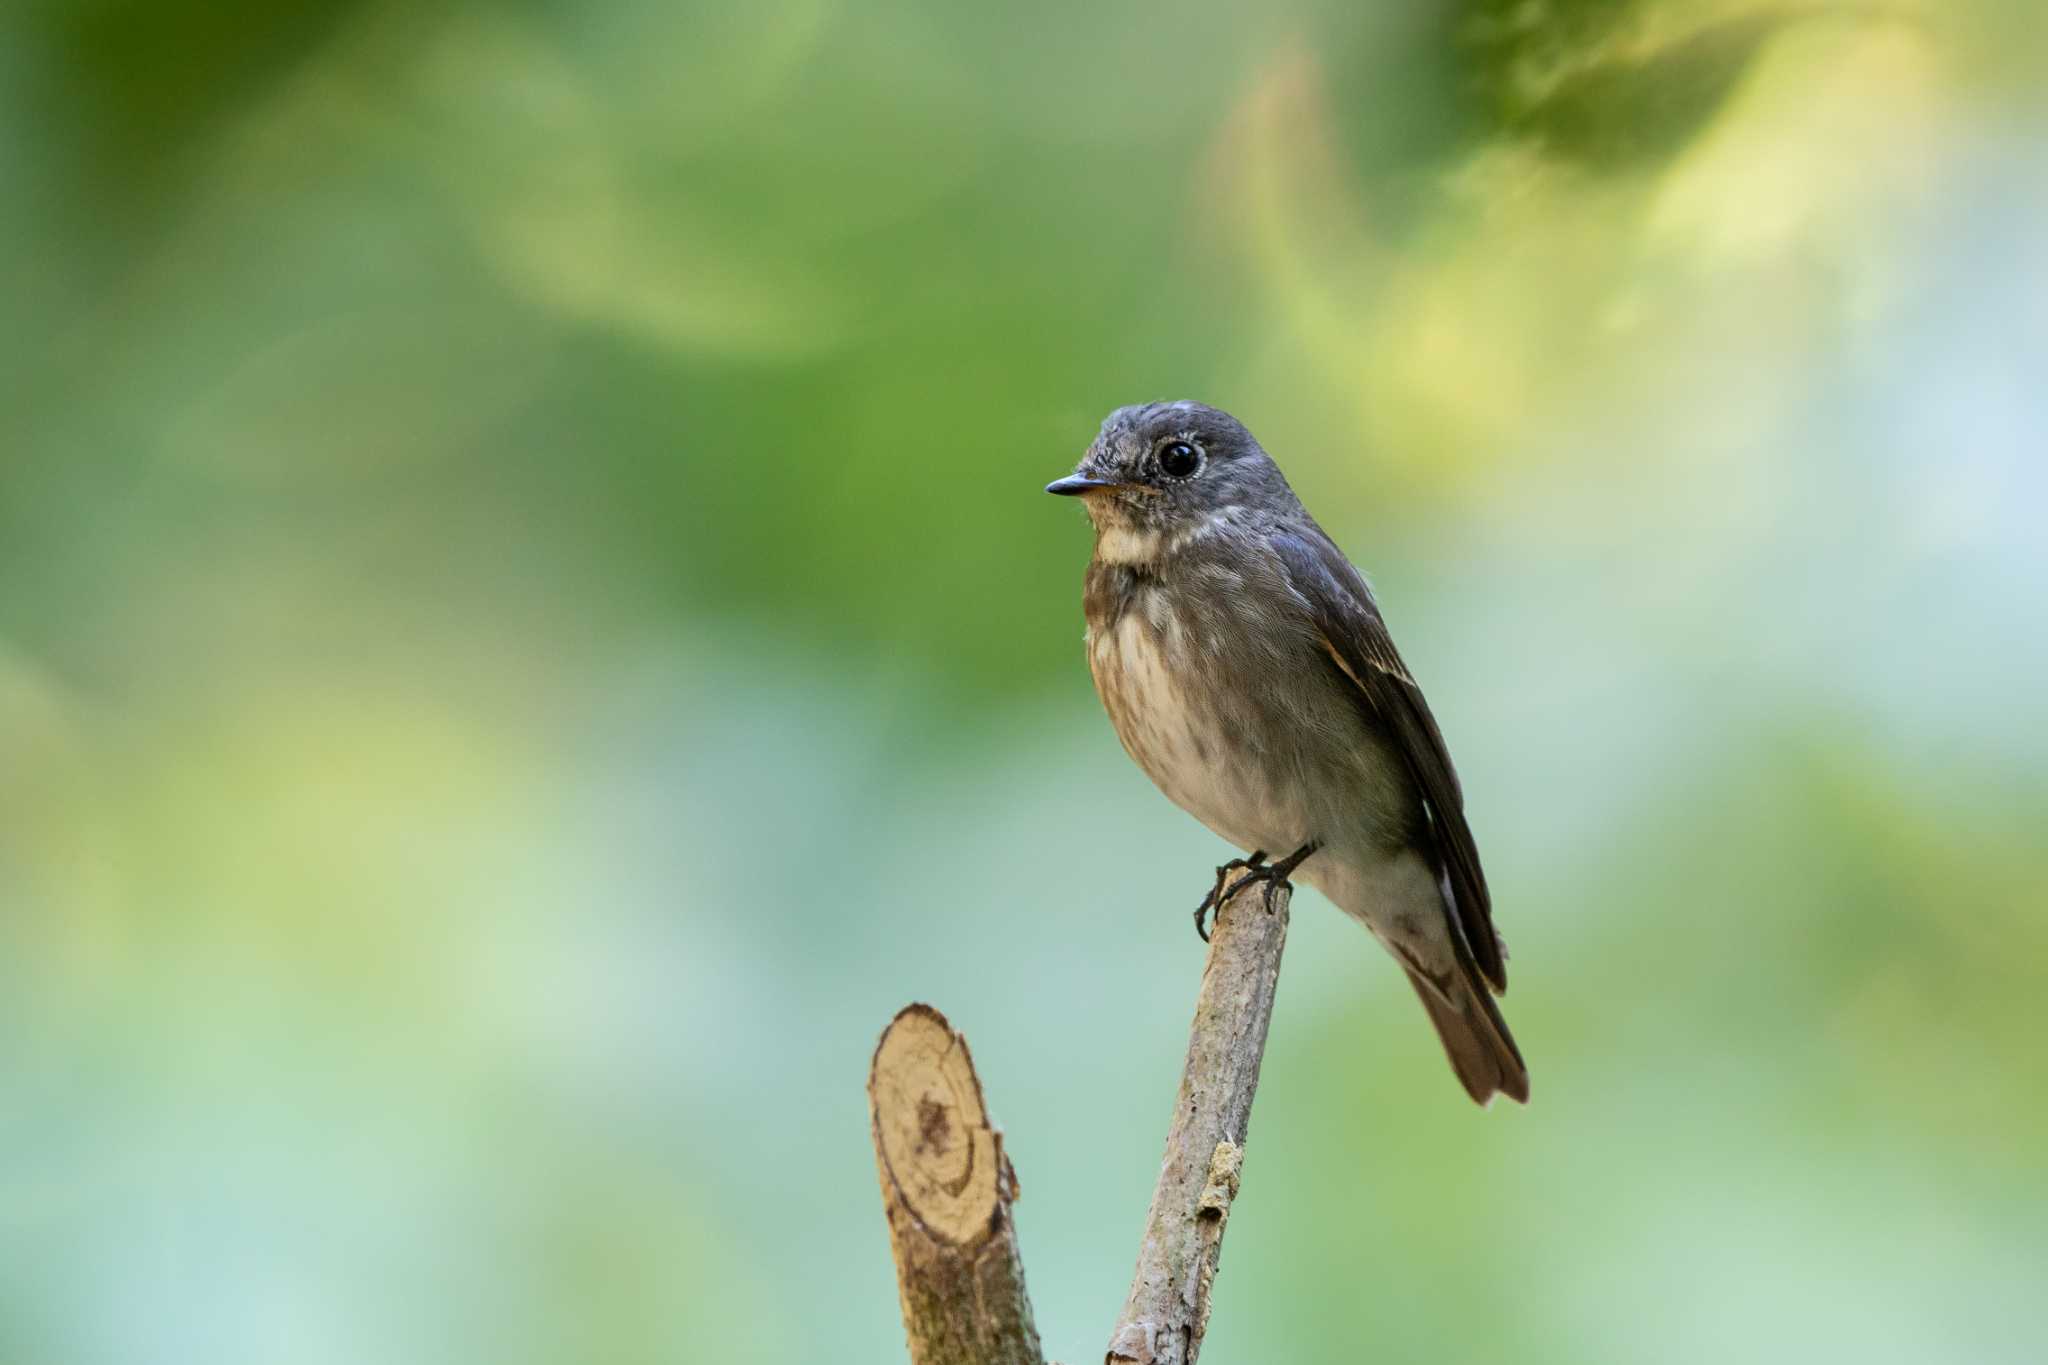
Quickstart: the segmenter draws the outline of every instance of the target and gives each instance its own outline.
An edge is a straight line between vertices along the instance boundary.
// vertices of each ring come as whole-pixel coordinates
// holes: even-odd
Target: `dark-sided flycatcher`
[[[1083,498],[1097,535],[1085,587],[1088,658],[1098,691],[1125,750],[1170,799],[1250,856],[1230,865],[1271,887],[1295,872],[1364,925],[1404,967],[1469,1095],[1483,1105],[1497,1092],[1527,1101],[1528,1072],[1492,996],[1505,990],[1504,951],[1491,923],[1489,896],[1451,758],[1420,689],[1398,655],[1368,584],[1300,503],[1277,466],[1243,425],[1224,412],[1189,401],[1125,407],[1111,414],[1075,472],[1046,491]]]

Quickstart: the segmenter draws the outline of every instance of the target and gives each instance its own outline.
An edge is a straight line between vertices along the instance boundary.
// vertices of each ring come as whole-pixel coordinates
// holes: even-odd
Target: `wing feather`
[[[1421,691],[1399,655],[1364,578],[1328,538],[1315,529],[1309,533],[1281,532],[1270,538],[1295,592],[1307,605],[1322,648],[1359,690],[1361,702],[1394,738],[1424,798],[1441,865],[1453,892],[1449,916],[1486,981],[1498,992],[1506,990],[1505,963],[1491,921],[1490,897],[1476,846],[1464,813],[1462,792],[1447,746]]]

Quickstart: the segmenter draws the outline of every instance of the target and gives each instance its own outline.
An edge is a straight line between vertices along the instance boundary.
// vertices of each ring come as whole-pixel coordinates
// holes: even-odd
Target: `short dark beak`
[[[1045,491],[1050,494],[1065,496],[1081,495],[1091,491],[1116,486],[1109,481],[1099,480],[1077,475],[1071,475],[1048,484]]]

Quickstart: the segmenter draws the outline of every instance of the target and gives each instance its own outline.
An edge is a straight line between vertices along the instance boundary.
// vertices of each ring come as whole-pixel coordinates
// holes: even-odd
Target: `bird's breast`
[[[1220,641],[1205,635],[1200,614],[1177,607],[1173,594],[1162,586],[1134,587],[1114,614],[1091,615],[1088,656],[1098,692],[1124,748],[1164,794],[1223,837],[1246,848],[1297,837],[1300,815],[1282,809],[1257,749],[1231,714],[1230,691],[1218,674]]]

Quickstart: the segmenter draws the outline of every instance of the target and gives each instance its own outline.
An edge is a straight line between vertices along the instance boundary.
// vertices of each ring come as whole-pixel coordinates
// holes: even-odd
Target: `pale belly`
[[[1124,748],[1163,793],[1219,836],[1246,851],[1260,848],[1279,857],[1317,835],[1315,818],[1295,766],[1269,742],[1262,748],[1249,733],[1252,717],[1215,692],[1216,683],[1199,647],[1152,626],[1141,611],[1130,611],[1113,627],[1092,634],[1089,661],[1100,694]]]
[[[1317,673],[1306,656],[1297,671],[1273,660],[1264,674],[1248,672],[1214,656],[1207,641],[1186,638],[1153,593],[1141,593],[1113,626],[1091,631],[1088,656],[1099,693],[1126,751],[1167,797],[1237,848],[1281,858],[1312,841],[1321,845],[1298,875],[1388,943],[1402,943],[1405,958],[1433,964],[1450,952],[1435,872],[1411,847],[1420,799],[1386,738],[1366,725],[1356,700],[1334,676]]]

